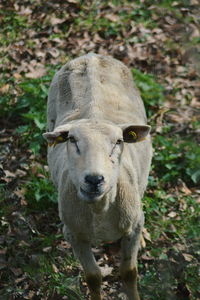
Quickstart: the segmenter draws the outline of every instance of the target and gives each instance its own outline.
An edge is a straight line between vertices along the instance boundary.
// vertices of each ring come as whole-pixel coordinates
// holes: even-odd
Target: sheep
[[[111,57],[94,54],[88,54],[70,61],[57,72],[52,81],[49,92],[47,114],[48,131],[42,135],[48,142],[48,163],[52,180],[58,191],[58,199],[59,215],[64,225],[63,230],[65,238],[69,241],[84,270],[86,280],[92,300],[102,300],[101,289],[102,275],[94,257],[91,247],[102,243],[121,240],[121,257],[120,274],[127,296],[129,300],[140,300],[137,288],[137,257],[144,220],[141,199],[146,189],[152,154],[150,132],[143,103],[139,93],[133,82],[130,70],[121,62]]]

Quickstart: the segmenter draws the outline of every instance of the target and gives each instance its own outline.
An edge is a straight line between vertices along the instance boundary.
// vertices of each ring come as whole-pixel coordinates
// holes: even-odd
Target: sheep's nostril
[[[85,178],[85,182],[88,184],[96,186],[102,184],[104,180],[104,177],[101,175],[86,175]]]

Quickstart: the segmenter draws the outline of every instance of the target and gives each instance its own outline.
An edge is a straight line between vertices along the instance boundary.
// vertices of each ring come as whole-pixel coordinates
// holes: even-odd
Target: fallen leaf
[[[146,247],[146,243],[145,240],[141,234],[140,242],[141,248],[145,248]]]
[[[35,291],[32,290],[27,292],[29,293],[25,296],[24,295],[24,299],[33,299],[33,298],[35,295],[36,294]]]
[[[113,267],[109,267],[106,263],[103,267],[100,267],[101,271],[103,277],[105,277],[111,274],[113,269]]]
[[[169,214],[168,212],[168,216],[171,218],[173,218],[177,216],[177,213],[173,211],[172,210]]]
[[[150,234],[146,228],[143,228],[142,233],[143,237],[147,240],[151,242],[151,238]]]
[[[74,3],[75,4],[79,3],[79,0],[68,0],[69,3]]]
[[[23,78],[22,77],[21,74],[20,74],[16,72],[13,74],[14,78],[19,79]]]
[[[197,203],[200,203],[200,198],[199,196],[196,200]]]
[[[174,246],[174,248],[180,251],[186,250],[185,249],[185,245],[184,244],[176,243]]]
[[[62,19],[54,17],[51,17],[49,20],[51,24],[51,25],[55,25],[60,24],[64,22],[65,22],[66,19]]]
[[[23,274],[23,273],[22,269],[18,268],[11,268],[11,270],[15,276],[19,276]]]
[[[66,241],[61,241],[59,245],[58,244],[56,248],[61,251],[65,252],[67,250],[65,249],[70,249],[71,247],[71,245]]]
[[[28,15],[32,14],[32,10],[30,8],[26,7],[27,8],[23,7],[22,7],[20,11],[17,13],[20,15]]]
[[[19,247],[23,247],[22,248],[26,247],[30,247],[30,244],[26,242],[23,240],[22,239],[19,243]]]
[[[55,264],[52,264],[53,271],[56,273],[60,272],[59,271],[59,269],[57,268]]]
[[[26,280],[26,275],[24,274],[23,276],[16,279],[15,282],[15,283],[19,284],[18,283],[24,282],[22,281]]]
[[[58,57],[60,53],[58,49],[54,48],[50,48],[52,49],[48,49],[48,54],[50,54],[53,58],[57,58]]]
[[[8,170],[4,170],[4,172],[6,176],[7,180],[8,178],[12,178],[16,177],[16,174],[12,172],[11,172]]]
[[[2,94],[7,93],[10,87],[10,85],[8,84],[3,85],[1,88],[0,86],[0,91]]]
[[[14,192],[20,199],[21,206],[22,205],[27,205],[27,203],[24,196],[25,196],[26,190],[25,188],[17,188],[15,192]]]
[[[36,78],[39,78],[45,75],[46,73],[46,69],[44,68],[40,68],[36,69],[31,72],[26,73],[25,76],[28,78],[34,78],[32,79]]]
[[[106,14],[104,17],[112,22],[117,22],[119,20],[119,16],[114,14]]]
[[[186,182],[184,182],[180,179],[178,179],[178,184],[180,191],[186,195],[190,195],[192,192],[187,186],[185,183]]]
[[[141,257],[143,260],[148,261],[155,260],[155,258],[148,253],[146,253],[141,256]]]
[[[27,175],[27,172],[23,171],[25,170],[17,169],[16,171],[16,175],[20,177],[23,177]]]
[[[47,253],[51,252],[52,248],[51,245],[50,247],[46,247],[42,249],[43,252]]]
[[[118,295],[118,299],[125,300],[127,300],[127,297],[125,293],[121,293]]]
[[[183,253],[182,254],[186,261],[191,262],[193,260],[193,256],[191,254]]]

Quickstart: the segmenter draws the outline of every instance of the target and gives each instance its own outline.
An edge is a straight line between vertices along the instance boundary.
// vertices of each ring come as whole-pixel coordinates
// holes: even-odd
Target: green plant
[[[161,182],[165,183],[170,182],[177,184],[177,180],[180,178],[187,183],[191,184],[192,183],[197,184],[200,180],[200,174],[199,170],[200,158],[200,149],[195,141],[190,140],[190,139],[183,141],[178,138],[178,136],[167,138],[161,135],[156,135],[154,139],[154,147],[155,151],[154,158],[154,164],[153,169],[159,177]]]
[[[26,191],[25,193],[25,197],[29,203],[29,207],[31,207],[35,209],[45,209],[47,205],[50,205],[54,203],[57,203],[57,194],[54,188],[52,183],[49,179],[49,175],[48,172],[41,168],[40,167],[35,175],[30,175],[29,179],[25,185],[24,187]]]
[[[148,116],[151,117],[155,110],[157,110],[162,105],[164,100],[164,96],[163,92],[164,90],[163,86],[158,83],[153,75],[149,74],[146,74],[138,70],[134,69],[132,69],[133,76],[137,86],[139,89],[146,108]]]
[[[0,36],[1,40],[0,44],[4,45],[8,45],[11,42],[15,41],[21,37],[21,34],[24,29],[27,28],[27,17],[20,15],[19,15],[16,13],[11,9],[6,10],[0,9],[0,13],[2,17],[1,22],[1,28],[2,28]],[[6,38],[2,38],[5,37],[6,35]]]
[[[48,77],[44,77],[41,79],[27,80],[21,83],[20,87],[22,91],[22,95],[18,97],[17,103],[15,108],[15,112],[21,115],[23,121],[19,127],[17,128],[16,133],[21,135],[22,139],[22,143],[28,143],[30,148],[34,153],[38,153],[43,143],[42,133],[45,129],[46,125],[46,101],[49,82],[50,78]]]

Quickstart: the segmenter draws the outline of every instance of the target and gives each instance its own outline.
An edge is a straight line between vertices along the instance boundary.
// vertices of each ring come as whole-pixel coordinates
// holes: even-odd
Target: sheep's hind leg
[[[91,245],[87,242],[78,240],[73,238],[71,242],[72,244],[73,249],[80,262],[83,267],[87,284],[90,291],[91,296],[91,300],[102,300],[101,293],[101,286],[102,278],[100,269],[97,264],[91,249]]]
[[[121,259],[120,272],[121,276],[125,290],[129,300],[140,300],[140,299],[137,288],[137,256],[140,243],[140,238],[141,232],[143,225],[143,221],[141,221],[141,222],[134,230],[131,235],[123,237],[121,244],[122,260]]]

